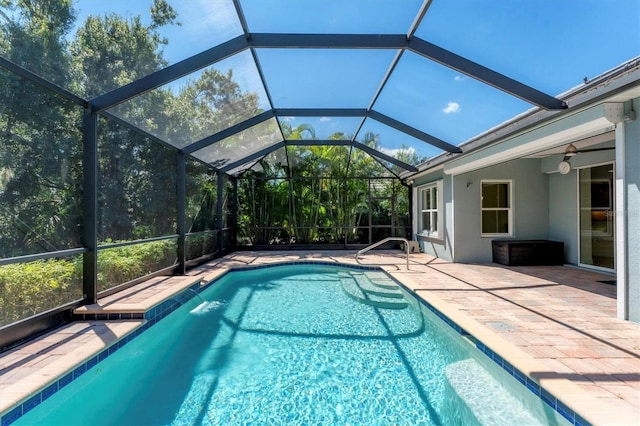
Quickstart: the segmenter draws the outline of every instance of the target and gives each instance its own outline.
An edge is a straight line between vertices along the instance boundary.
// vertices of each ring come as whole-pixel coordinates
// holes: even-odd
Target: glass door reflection
[[[613,163],[599,166],[581,169],[579,171],[579,190],[580,252],[580,264],[613,270],[615,266],[615,253],[614,168]]]

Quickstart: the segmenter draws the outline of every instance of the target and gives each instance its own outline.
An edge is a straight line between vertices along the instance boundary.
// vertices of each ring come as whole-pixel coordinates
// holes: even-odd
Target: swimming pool
[[[560,415],[504,371],[382,272],[323,265],[289,265],[228,273],[191,300],[181,300],[182,306],[20,418],[15,424],[436,424],[566,424]]]

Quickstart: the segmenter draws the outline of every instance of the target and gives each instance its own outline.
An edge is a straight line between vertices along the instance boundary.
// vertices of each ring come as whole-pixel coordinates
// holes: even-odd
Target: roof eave
[[[640,55],[618,66],[607,71],[582,85],[577,86],[559,95],[558,98],[563,100],[570,106],[566,110],[545,110],[539,107],[532,108],[458,145],[464,151],[460,154],[443,153],[419,165],[416,173],[403,173],[400,177],[404,180],[413,179],[432,172],[445,163],[455,158],[510,138],[520,133],[569,113],[573,113],[577,109],[597,102],[615,95],[640,84]]]

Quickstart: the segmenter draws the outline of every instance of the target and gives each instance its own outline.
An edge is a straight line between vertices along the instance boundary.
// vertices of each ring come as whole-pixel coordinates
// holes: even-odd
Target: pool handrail
[[[406,253],[406,266],[409,271],[409,251],[410,249],[408,240],[404,238],[400,237],[387,237],[387,238],[372,244],[357,252],[354,257],[358,261],[358,256],[365,253],[370,250],[390,241],[401,241],[405,243]]]

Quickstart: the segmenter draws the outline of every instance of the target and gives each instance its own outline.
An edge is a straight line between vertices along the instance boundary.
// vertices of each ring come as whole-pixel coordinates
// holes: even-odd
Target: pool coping
[[[588,410],[596,404],[598,400],[565,378],[536,378],[536,373],[549,370],[542,362],[533,358],[469,316],[451,306],[436,295],[429,292],[415,292],[420,286],[409,278],[396,276],[392,273],[398,270],[396,266],[380,265],[373,266],[315,259],[307,260],[286,260],[254,265],[233,265],[226,267],[219,267],[204,274],[191,274],[193,279],[188,286],[183,286],[173,293],[164,295],[164,299],[143,312],[140,324],[97,353],[90,354],[79,364],[58,375],[50,382],[30,393],[25,397],[0,410],[0,426],[8,426],[77,378],[177,309],[184,304],[172,299],[182,294],[190,294],[188,301],[228,274],[235,271],[264,269],[287,265],[317,265],[338,266],[360,270],[383,272],[398,283],[446,324],[463,337],[470,338],[476,348],[522,384],[542,401],[568,421],[576,425],[598,424],[603,419]],[[82,313],[77,318],[91,321],[108,320],[125,320],[130,318],[110,316],[114,314],[92,314]]]

